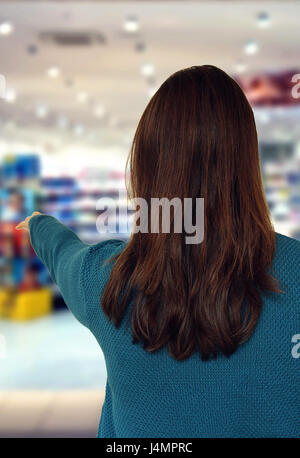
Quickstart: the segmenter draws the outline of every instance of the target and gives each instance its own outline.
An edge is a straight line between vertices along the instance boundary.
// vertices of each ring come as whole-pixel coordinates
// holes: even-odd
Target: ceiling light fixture
[[[123,26],[125,31],[132,34],[137,32],[140,28],[137,18],[134,16],[128,16],[125,21]]]
[[[146,77],[153,76],[155,73],[155,69],[153,64],[149,63],[146,63],[142,65],[141,70],[141,74]]]
[[[271,23],[271,19],[269,14],[265,12],[261,12],[257,14],[256,19],[257,26],[261,28],[266,28],[270,27]]]
[[[249,40],[246,44],[245,43],[244,50],[247,55],[252,55],[256,54],[259,48],[259,47],[257,42],[253,40]]]
[[[6,35],[10,35],[13,32],[14,28],[13,24],[12,23],[8,21],[3,21],[5,22],[0,23],[0,34],[6,36]]]
[[[80,124],[76,124],[73,130],[73,131],[76,136],[80,136],[83,135],[83,134],[85,130],[84,126]]]
[[[84,91],[81,91],[77,93],[77,101],[80,103],[86,103],[88,99],[88,93]]]
[[[5,98],[6,102],[10,103],[14,103],[16,100],[17,95],[15,89],[11,88],[8,88],[5,92]]]
[[[48,77],[53,78],[57,78],[60,74],[60,69],[58,67],[54,66],[47,68],[47,73]]]
[[[95,116],[96,117],[100,119],[104,118],[104,117],[106,114],[106,110],[104,106],[100,104],[99,104],[97,105],[96,105],[93,111],[93,112]]]
[[[48,113],[48,107],[44,104],[38,104],[35,111],[37,117],[40,119],[43,119],[47,117]]]

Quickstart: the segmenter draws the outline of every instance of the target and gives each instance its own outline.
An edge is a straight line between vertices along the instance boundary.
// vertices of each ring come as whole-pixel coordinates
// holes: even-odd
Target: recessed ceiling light
[[[257,18],[256,23],[257,21],[257,26],[261,28],[267,28],[271,25],[271,21],[270,16],[268,13],[264,12],[261,12],[257,14]]]
[[[84,132],[84,130],[85,130],[83,125],[79,124],[75,125],[75,126],[73,130],[75,135],[77,136],[81,136]]]
[[[5,92],[5,98],[6,102],[10,103],[14,103],[16,99],[17,94],[16,93],[15,89],[11,88],[7,88]]]
[[[245,44],[244,49],[245,53],[249,55],[253,55],[258,52],[259,47],[257,42],[253,40],[250,40]]]
[[[136,33],[139,29],[140,27],[137,18],[134,16],[128,16],[125,21],[124,24],[124,30],[128,33]]]
[[[77,93],[77,98],[78,102],[82,103],[86,103],[88,99],[88,93],[84,91],[81,91]]]
[[[154,65],[150,63],[146,63],[142,65],[141,70],[142,75],[147,77],[152,76],[154,75],[155,71]]]
[[[60,69],[58,67],[54,66],[47,68],[47,75],[51,78],[57,78],[60,74]]]
[[[47,105],[43,104],[40,104],[36,106],[36,108],[35,112],[37,117],[41,119],[46,118],[47,116],[49,111]]]
[[[104,106],[100,104],[96,105],[93,111],[94,115],[98,118],[102,119],[106,114],[106,110]]]
[[[12,33],[14,29],[14,27],[12,23],[8,21],[7,21],[0,23],[0,34],[3,35],[8,35]]]

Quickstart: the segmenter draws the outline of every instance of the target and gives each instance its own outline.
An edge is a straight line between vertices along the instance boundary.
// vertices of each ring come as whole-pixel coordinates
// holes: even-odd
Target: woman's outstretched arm
[[[47,268],[53,281],[57,284],[68,307],[77,319],[84,325],[88,327],[86,308],[82,284],[83,278],[83,263],[90,247],[82,242],[74,232],[61,223],[54,217],[36,212],[31,216],[17,226],[17,229],[21,229],[29,231],[31,242],[35,252]]]

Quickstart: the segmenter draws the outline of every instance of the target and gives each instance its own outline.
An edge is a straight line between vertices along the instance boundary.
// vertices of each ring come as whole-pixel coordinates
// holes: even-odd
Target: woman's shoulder
[[[292,257],[294,256],[299,257],[300,255],[300,241],[296,239],[290,237],[276,232],[276,252],[279,254],[287,256],[292,255]]]
[[[89,253],[91,254],[95,254],[100,252],[101,251],[109,253],[111,252],[112,253],[116,251],[124,249],[127,243],[126,241],[119,239],[107,239],[94,244],[89,246]]]
[[[274,258],[273,265],[275,271],[281,274],[289,284],[293,284],[296,288],[300,288],[300,241],[282,234],[276,232],[276,246]]]
[[[109,240],[104,240],[94,244],[88,246],[88,249],[85,258],[85,264],[87,269],[91,270],[93,266],[97,271],[99,267],[99,263],[106,267],[107,263],[105,262],[119,254],[125,248],[127,244],[124,240],[116,239],[107,239]]]
[[[85,253],[81,269],[84,287],[90,289],[92,284],[97,289],[101,283],[102,287],[108,279],[112,267],[114,258],[126,247],[126,241],[115,239],[109,239],[87,246],[88,248]]]

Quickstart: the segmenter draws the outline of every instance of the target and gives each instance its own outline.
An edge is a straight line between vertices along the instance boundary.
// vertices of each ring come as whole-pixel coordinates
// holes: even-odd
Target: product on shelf
[[[0,302],[0,317],[14,319],[25,320],[43,315],[51,310],[52,296],[49,286],[49,275],[45,267],[37,257],[30,243],[30,238],[28,232],[15,229],[18,224],[35,210],[39,209],[40,175],[40,162],[37,155],[14,155],[10,154],[4,157],[3,161],[0,165],[1,169],[1,185],[0,198],[2,203],[0,211]]]

